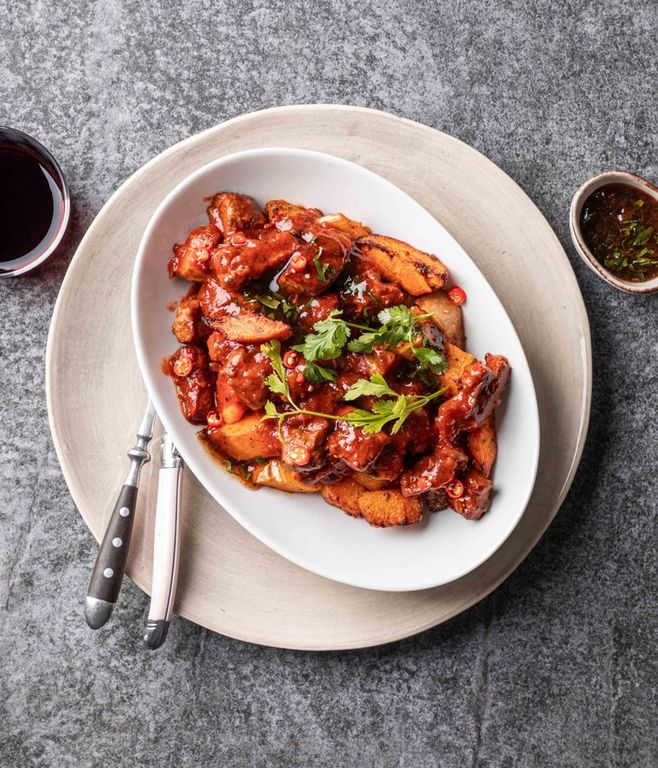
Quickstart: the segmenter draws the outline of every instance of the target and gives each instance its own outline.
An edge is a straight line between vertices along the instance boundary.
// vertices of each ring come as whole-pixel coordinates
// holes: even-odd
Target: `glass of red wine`
[[[70,199],[68,189],[59,165],[49,151],[32,137],[15,129],[0,126],[0,278],[22,274],[34,268],[46,260],[56,249],[65,233],[70,217]]]

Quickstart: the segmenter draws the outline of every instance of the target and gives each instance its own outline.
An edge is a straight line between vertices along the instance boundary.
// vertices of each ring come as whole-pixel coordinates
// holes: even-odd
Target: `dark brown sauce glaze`
[[[593,192],[583,206],[580,222],[585,243],[593,255],[605,268],[622,279],[635,282],[643,282],[658,276],[658,203],[655,199],[635,188],[625,184],[608,184]]]

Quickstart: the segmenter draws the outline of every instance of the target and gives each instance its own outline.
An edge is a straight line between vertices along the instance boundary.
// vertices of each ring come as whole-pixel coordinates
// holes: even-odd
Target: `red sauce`
[[[463,491],[458,498],[440,494],[452,508],[471,520],[488,510],[492,485],[488,477],[495,454],[495,433],[484,441],[466,443],[465,434],[486,427],[507,383],[510,368],[504,357],[488,354],[483,364],[446,341],[445,313],[460,327],[464,291],[454,286],[458,301],[448,299],[445,267],[411,245],[371,233],[367,227],[340,214],[328,215],[280,200],[269,201],[262,212],[250,197],[226,191],[211,197],[208,224],[191,230],[185,242],[174,246],[168,272],[193,284],[177,306],[172,331],[181,345],[163,364],[163,372],[172,378],[185,419],[204,428],[199,437],[206,450],[249,487],[266,485],[283,491],[320,492],[331,503],[378,526],[406,524],[420,520],[421,497],[458,482]],[[441,311],[423,312],[416,304],[417,296],[433,293]],[[488,462],[480,455],[488,444]],[[439,504],[437,492],[432,495],[432,506]]]

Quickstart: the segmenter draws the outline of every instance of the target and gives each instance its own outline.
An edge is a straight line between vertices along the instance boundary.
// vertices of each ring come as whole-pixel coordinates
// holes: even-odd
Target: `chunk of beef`
[[[510,370],[507,360],[503,356],[486,355],[487,367],[476,360],[466,368],[461,377],[461,388],[458,394],[443,402],[439,408],[435,424],[440,439],[452,441],[460,431],[466,431],[480,426],[490,415],[499,402],[503,391],[508,382]]]
[[[479,520],[489,508],[491,499],[493,485],[491,481],[473,469],[470,469],[462,480],[464,487],[464,492],[461,497],[453,499],[449,499],[449,506],[468,520]]]
[[[310,332],[315,324],[328,318],[331,312],[339,308],[339,303],[337,294],[333,293],[327,293],[310,299],[304,302],[299,309],[298,319],[300,330],[306,333]]]
[[[198,293],[198,297],[202,315],[207,318],[218,319],[227,315],[234,315],[238,313],[240,309],[239,304],[239,299],[227,291],[216,279],[210,277],[205,280]]]
[[[261,237],[248,237],[236,242],[235,237],[217,247],[212,254],[211,263],[212,272],[222,287],[231,292],[240,291],[248,280],[258,279],[282,267],[300,245],[288,232],[281,232],[271,229],[261,233]]]
[[[294,235],[299,235],[315,222],[322,215],[322,211],[314,208],[308,209],[300,205],[290,203],[284,200],[275,199],[267,202],[264,207],[265,213],[269,221],[280,231],[289,232]]]
[[[202,322],[200,303],[196,291],[195,285],[189,293],[180,301],[177,307],[172,329],[175,336],[178,341],[183,344],[201,341],[207,337],[209,332],[205,327]]]
[[[253,199],[249,196],[227,192],[222,192],[214,196],[208,210],[209,222],[216,227],[225,237],[231,233],[261,227],[265,222],[265,218]]]
[[[170,277],[177,276],[190,281],[201,282],[209,275],[211,254],[220,239],[220,233],[215,226],[210,225],[194,229],[189,235],[184,244],[176,244],[173,249],[175,255],[169,260],[168,268]]]
[[[362,429],[342,420],[338,420],[333,432],[327,441],[327,450],[334,459],[342,461],[356,471],[367,471],[375,462],[390,439],[386,433],[367,434]],[[343,413],[346,413],[353,409],[344,409]]]
[[[457,446],[444,441],[438,444],[433,453],[418,460],[412,468],[402,473],[401,480],[401,491],[406,496],[417,496],[433,488],[442,488],[454,480],[457,475],[465,469],[468,459],[466,453]]]
[[[346,315],[356,320],[376,317],[378,312],[387,307],[402,304],[404,300],[404,295],[397,284],[384,282],[381,278],[381,273],[357,253],[353,253],[349,268],[348,275],[339,291],[340,304]]]
[[[196,346],[190,345],[179,348],[168,360],[168,367],[175,384],[177,394],[182,411],[186,419],[192,423],[201,423],[205,422],[207,414],[213,407],[213,390],[214,384],[213,377],[208,367],[208,356],[204,350]]]
[[[351,239],[337,230],[331,230],[320,228],[312,228],[309,235],[313,237],[312,242],[301,244],[291,258],[289,263],[277,278],[280,291],[287,295],[296,295],[315,296],[326,290],[340,275],[347,262],[351,246]],[[305,266],[300,268],[300,258]]]
[[[221,410],[224,406],[236,401],[253,410],[262,408],[269,397],[269,392],[265,380],[272,372],[272,368],[269,358],[260,351],[260,347],[255,345],[244,345],[232,343],[217,376],[217,405]],[[218,347],[223,344],[220,337],[216,337],[213,333],[212,344],[215,348],[213,357],[219,352]]]

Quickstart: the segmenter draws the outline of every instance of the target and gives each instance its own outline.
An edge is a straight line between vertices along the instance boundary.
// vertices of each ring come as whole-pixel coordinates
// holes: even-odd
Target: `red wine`
[[[68,220],[69,210],[68,195],[63,177],[55,161],[45,148],[26,135],[12,129],[0,128],[0,275],[15,274],[26,271],[41,262],[54,251],[62,236]]]

